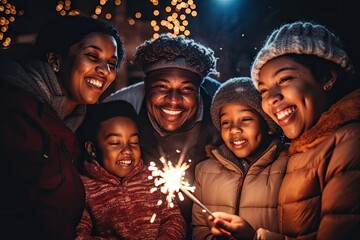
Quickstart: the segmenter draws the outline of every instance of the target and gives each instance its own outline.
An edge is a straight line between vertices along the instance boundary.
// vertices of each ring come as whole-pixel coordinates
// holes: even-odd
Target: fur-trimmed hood
[[[305,152],[309,149],[313,148],[325,140],[332,134],[337,130],[348,123],[360,120],[360,89],[357,89],[343,98],[333,105],[331,107],[328,111],[322,114],[318,122],[310,129],[297,138],[292,140],[289,151],[291,155],[292,154],[303,152]]]

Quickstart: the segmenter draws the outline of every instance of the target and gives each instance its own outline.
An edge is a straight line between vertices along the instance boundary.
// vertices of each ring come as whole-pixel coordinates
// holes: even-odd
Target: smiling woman
[[[124,53],[122,42],[117,32],[114,28],[104,28],[104,22],[94,20],[90,18],[80,18],[78,21],[79,31],[71,25],[72,17],[62,17],[60,22],[56,19],[48,23],[40,33],[34,48],[33,53],[34,57],[47,61],[54,70],[59,83],[68,98],[65,114],[71,112],[77,104],[93,104],[97,102],[99,97],[110,84],[114,81],[117,69],[121,66],[121,63]],[[70,37],[61,37],[64,33],[68,33]],[[84,20],[89,19],[90,21]]]
[[[289,158],[285,175],[279,190],[277,211],[278,217],[279,231],[259,228],[256,234],[256,239],[360,239],[358,228],[360,221],[360,150],[360,96],[359,79],[354,76],[354,68],[349,57],[338,38],[323,25],[312,22],[297,21],[285,24],[273,30],[256,56],[251,69],[252,80],[260,92],[263,110],[281,127],[285,134],[291,141],[289,149]],[[244,224],[238,216],[225,214],[213,213],[216,217],[212,231],[217,236],[227,233],[235,237],[241,235]]]
[[[289,150],[290,157],[287,168],[287,172],[279,192],[279,205],[278,210],[281,233],[287,237],[295,238],[340,239],[359,238],[358,226],[360,222],[360,194],[358,190],[360,183],[359,169],[360,165],[360,106],[359,102],[360,96],[359,79],[354,76],[354,68],[348,54],[337,37],[324,26],[316,23],[299,21],[283,25],[272,32],[257,55],[251,69],[251,73],[254,81],[262,95],[262,108],[283,130],[285,135],[292,140]]]
[[[0,114],[0,163],[6,171],[0,176],[1,187],[6,194],[0,199],[0,223],[2,227],[2,237],[9,239],[74,239],[76,228],[84,208],[84,189],[77,171],[78,149],[76,143],[74,133],[83,120],[87,104],[92,104],[97,102],[101,93],[106,89],[115,78],[117,69],[121,64],[124,53],[123,44],[116,29],[110,23],[81,16],[68,16],[52,19],[39,34],[33,49],[33,58],[23,65],[13,61],[2,62],[0,72],[0,78],[2,85],[0,97],[3,104],[3,110]]]

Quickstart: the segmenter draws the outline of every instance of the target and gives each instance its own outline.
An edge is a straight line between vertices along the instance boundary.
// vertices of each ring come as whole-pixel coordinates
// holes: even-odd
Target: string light
[[[153,37],[156,38],[159,36],[159,32],[166,32],[172,35],[189,36],[191,31],[187,29],[189,23],[186,16],[197,17],[196,5],[193,0],[168,0],[169,4],[164,7],[159,5],[159,0],[149,0],[153,7],[153,8],[146,11],[152,11],[153,18],[150,22],[152,28],[154,32]],[[108,12],[105,12],[105,9],[112,9],[107,5],[111,2],[116,6],[120,6],[123,2],[120,0],[110,1],[108,0],[99,0],[98,6],[97,4],[92,15],[93,18],[98,18],[103,15],[107,19],[112,19],[112,14]],[[141,20],[144,14],[139,11],[135,11],[134,16],[129,17],[127,20],[129,25],[134,26],[136,22]],[[67,1],[71,3],[70,0]]]
[[[9,30],[11,25],[15,22],[16,18],[16,16],[20,16],[23,15],[23,11],[17,11],[15,6],[7,2],[7,0],[1,0],[0,3],[0,40],[1,46],[3,49],[7,49],[11,43],[12,40],[8,33]]]
[[[187,28],[189,24],[188,19],[187,21],[188,16],[195,17],[197,16],[195,0],[167,0],[168,2],[165,7],[160,5],[158,0],[149,0],[152,5],[152,9],[146,9],[153,14],[153,18],[150,22],[154,32],[153,37],[158,39],[160,32],[165,32],[171,35],[189,36],[190,32]],[[11,42],[11,39],[7,33],[11,24],[15,21],[16,17],[24,14],[24,11],[17,11],[15,6],[9,3],[8,0],[0,0],[0,43],[3,48],[8,48]],[[96,19],[101,16],[109,20],[113,19],[113,14],[109,11],[116,7],[122,5],[123,0],[99,0],[98,4],[95,7],[93,12],[90,16]],[[77,15],[81,14],[80,10],[73,8],[71,0],[59,0],[55,6],[55,10],[62,16],[69,15]],[[139,11],[136,11],[133,17],[128,17],[128,25],[134,25],[143,18],[144,14]],[[112,5],[108,6],[110,2]]]
[[[157,38],[160,34],[156,33],[163,29],[163,32],[167,32],[171,35],[189,36],[191,32],[187,29],[188,21],[184,21],[188,15],[193,17],[197,16],[196,7],[193,0],[171,0],[169,5],[165,6],[165,8],[161,9],[157,9],[153,11],[154,18],[151,22],[155,21],[156,23],[160,22],[160,25],[156,24],[151,24],[155,33],[153,35],[154,38]],[[153,5],[155,7],[159,5],[159,0],[149,0]],[[160,14],[161,11],[164,14]]]
[[[73,3],[69,0],[62,1],[60,0],[57,4],[55,8],[59,13],[61,16],[70,15],[79,15],[80,13],[80,11],[76,9],[71,9],[71,4]]]
[[[91,16],[96,19],[102,16],[109,20],[111,20],[113,16],[111,12],[109,11],[115,7],[121,6],[122,2],[121,0],[111,0],[113,1],[105,0],[99,0],[99,2],[97,6],[95,8],[94,12]],[[133,25],[135,20],[133,21],[127,22],[130,24],[128,25]]]

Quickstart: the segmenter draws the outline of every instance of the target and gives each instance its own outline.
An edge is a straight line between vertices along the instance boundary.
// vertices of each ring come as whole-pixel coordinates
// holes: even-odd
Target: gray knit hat
[[[163,33],[158,38],[147,40],[137,47],[134,57],[133,63],[139,67],[146,74],[152,71],[167,68],[177,68],[189,70],[203,78],[211,74],[218,74],[216,67],[216,63],[217,59],[214,54],[213,50],[192,39],[179,36],[172,37],[167,34]]]
[[[255,87],[250,77],[239,77],[237,78],[232,78],[221,84],[221,85],[214,95],[210,111],[213,123],[218,130],[220,130],[220,121],[219,116],[220,110],[225,104],[234,103],[244,104],[257,111],[263,118],[274,133],[279,134],[282,132],[279,126],[262,110],[261,99],[260,93],[258,91]]]
[[[264,64],[270,60],[279,56],[289,54],[304,54],[313,55],[336,63],[346,70],[353,71],[353,67],[347,54],[344,50],[338,38],[325,27],[321,25],[308,22],[297,21],[297,22],[286,24],[275,30],[272,33],[267,39],[261,50],[258,53],[251,67],[251,76],[254,82],[258,84],[259,78],[259,73]]]

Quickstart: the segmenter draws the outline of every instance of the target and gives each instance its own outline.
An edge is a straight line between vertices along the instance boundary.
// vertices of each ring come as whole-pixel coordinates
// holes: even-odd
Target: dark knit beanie
[[[320,58],[334,62],[343,68],[348,71],[353,71],[353,67],[347,54],[344,50],[338,38],[324,26],[307,22],[298,21],[293,23],[283,25],[278,29],[274,30],[256,56],[251,68],[251,76],[256,85],[256,87],[259,80],[259,73],[264,64],[270,60],[283,55],[290,54],[301,54],[314,55]]]
[[[76,133],[80,144],[84,144],[85,142],[89,140],[93,141],[99,129],[100,124],[104,121],[116,117],[124,117],[129,118],[135,122],[138,127],[138,115],[135,110],[131,104],[123,100],[115,100],[117,101],[104,102],[92,105],[87,106],[85,118],[83,122]]]
[[[212,120],[216,128],[220,131],[220,121],[219,114],[222,107],[226,104],[233,103],[242,104],[246,105],[255,110],[261,115],[269,127],[275,134],[279,134],[282,132],[279,126],[262,110],[261,99],[260,93],[258,91],[255,87],[250,77],[239,77],[230,79],[223,83],[216,92],[213,98],[211,108],[211,114]]]

